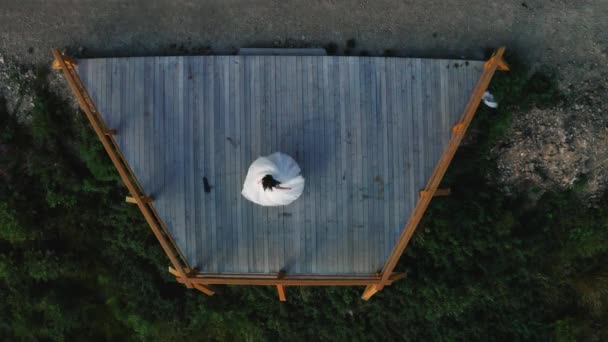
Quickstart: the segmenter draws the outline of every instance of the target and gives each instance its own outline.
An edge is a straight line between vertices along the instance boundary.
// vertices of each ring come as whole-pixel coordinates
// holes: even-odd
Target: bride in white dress
[[[300,168],[293,158],[283,153],[277,152],[265,157],[260,157],[252,163],[249,169],[243,186],[242,195],[249,200],[263,206],[282,206],[287,205],[294,201],[301,196],[304,188],[305,180],[300,174]]]

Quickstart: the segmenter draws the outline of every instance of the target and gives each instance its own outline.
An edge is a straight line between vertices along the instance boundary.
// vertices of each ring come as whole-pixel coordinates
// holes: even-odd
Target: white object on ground
[[[498,103],[497,102],[493,96],[489,91],[485,91],[482,98],[483,102],[489,107],[492,108],[496,108],[498,107]]]
[[[266,157],[260,157],[252,163],[249,169],[243,186],[242,195],[249,200],[263,206],[280,206],[287,205],[294,201],[301,196],[304,188],[305,180],[300,174],[301,169],[292,157],[280,152],[276,152]],[[286,189],[277,188],[265,190],[262,185],[262,180],[266,175],[270,175],[282,184],[279,186]]]

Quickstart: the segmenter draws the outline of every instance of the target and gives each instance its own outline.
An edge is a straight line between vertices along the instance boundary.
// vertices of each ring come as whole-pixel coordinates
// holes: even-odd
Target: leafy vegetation
[[[367,302],[359,300],[363,288],[287,288],[288,303],[279,303],[274,287],[217,287],[218,294],[211,298],[175,283],[166,270],[168,261],[136,208],[122,203],[126,191],[83,116],[72,112],[69,106],[47,88],[45,71],[38,72],[37,80],[25,86],[36,97],[29,124],[20,123],[0,100],[0,336],[4,340],[179,340],[497,340],[608,340],[608,211],[605,207],[594,208],[582,203],[575,191],[544,194],[541,200],[530,203],[525,193],[507,198],[492,181],[496,169],[489,150],[509,128],[511,112],[523,106],[548,105],[560,97],[550,78],[540,74],[529,76],[523,69],[497,76],[492,89],[502,106],[496,112],[482,107],[473,123],[477,143],[461,147],[444,182],[455,190],[451,197],[434,199],[397,269],[408,271],[408,278],[392,285]]]

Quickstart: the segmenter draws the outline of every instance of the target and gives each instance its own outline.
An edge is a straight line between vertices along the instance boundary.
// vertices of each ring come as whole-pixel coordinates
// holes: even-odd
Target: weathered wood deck
[[[380,272],[418,198],[418,191],[424,187],[448,141],[452,126],[459,120],[470,94],[482,71],[484,62],[371,57],[225,56],[79,59],[78,73],[108,126],[117,130],[116,140],[145,190],[155,198],[154,205],[192,267],[203,273],[252,273],[275,274],[282,270],[290,274],[359,275]],[[249,165],[256,157],[280,150],[291,155],[299,162],[307,182],[303,197],[287,207],[266,208],[250,203],[239,194]],[[203,191],[203,177],[207,178],[212,187],[210,194]]]

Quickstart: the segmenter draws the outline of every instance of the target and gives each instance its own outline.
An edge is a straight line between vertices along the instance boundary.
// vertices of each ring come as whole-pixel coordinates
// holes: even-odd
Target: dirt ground
[[[240,0],[195,1],[191,0],[134,0],[130,1],[68,0],[41,1],[27,0],[0,0],[0,54],[29,63],[50,63],[50,47],[59,47],[79,56],[104,56],[194,54],[212,49],[214,53],[229,53],[240,47],[303,46],[323,46],[332,42],[343,48],[348,39],[356,39],[357,49],[380,55],[386,49],[393,49],[405,56],[482,58],[485,49],[503,45],[530,65],[552,64],[560,70],[564,86],[585,78],[608,65],[608,0],[529,0],[507,1],[485,0],[391,0],[345,0],[274,0],[270,1]]]
[[[513,125],[501,142],[495,146],[493,153],[497,158],[500,181],[507,193],[517,190],[531,191],[533,197],[538,198],[544,191],[551,190],[574,189],[587,199],[589,204],[595,204],[608,187],[608,98],[608,79],[604,78],[581,82],[576,85],[568,100],[549,108],[533,108],[528,111],[519,111],[513,114]]]

